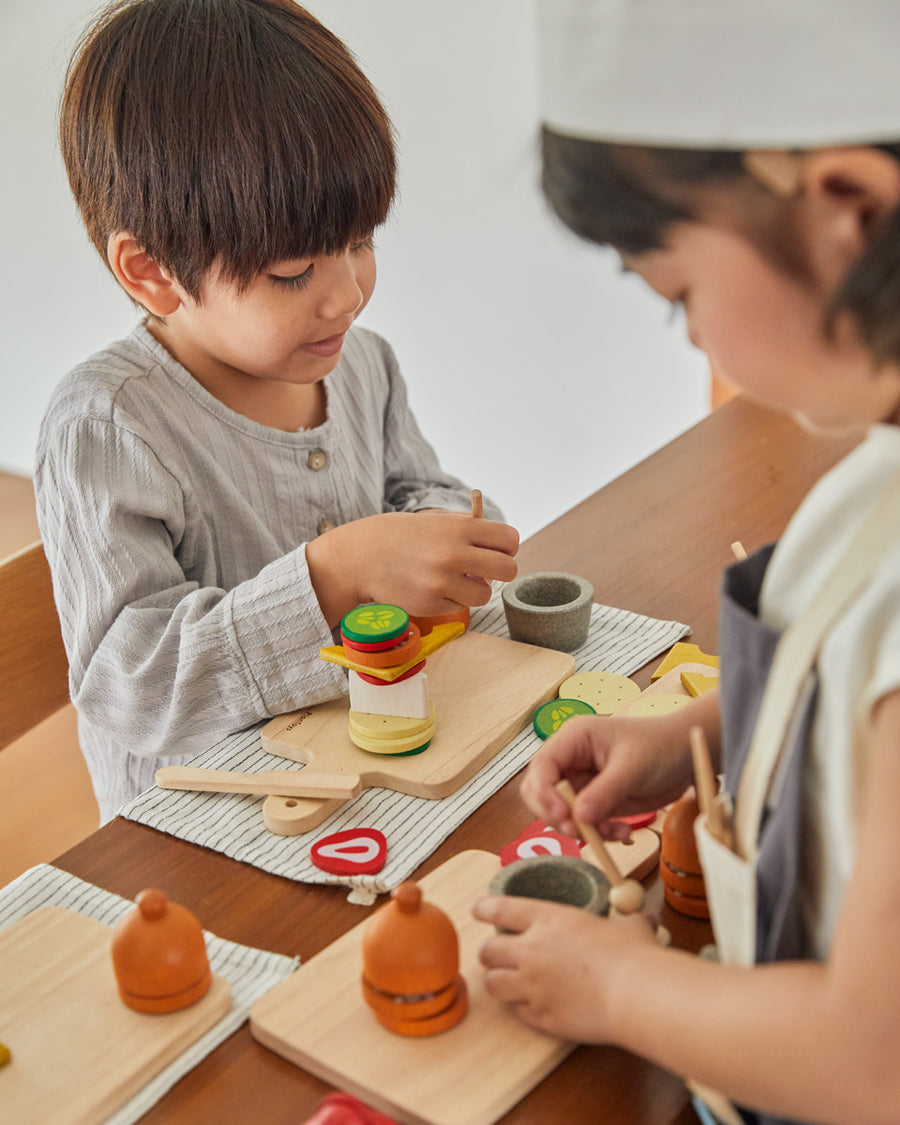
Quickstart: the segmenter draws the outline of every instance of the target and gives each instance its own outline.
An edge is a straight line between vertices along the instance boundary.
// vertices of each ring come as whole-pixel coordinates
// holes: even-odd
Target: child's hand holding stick
[[[717,799],[717,787],[709,750],[702,728],[696,726],[691,728],[689,735],[692,754],[698,803],[702,814],[706,817],[708,827],[711,834],[729,849],[733,849],[733,835],[722,805]]]

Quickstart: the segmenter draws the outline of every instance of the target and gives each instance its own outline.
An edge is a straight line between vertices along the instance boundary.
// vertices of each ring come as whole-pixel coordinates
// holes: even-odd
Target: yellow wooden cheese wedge
[[[421,649],[415,658],[403,664],[386,668],[374,668],[362,665],[356,662],[347,654],[351,652],[342,645],[320,648],[321,659],[355,671],[361,674],[391,682],[414,667],[440,648],[462,634],[465,630],[463,623],[459,621],[436,625],[429,634],[422,638]]]
[[[705,693],[718,687],[721,679],[718,675],[712,676],[707,676],[694,672],[683,672],[680,677],[682,685],[692,697],[697,697]]]
[[[651,681],[654,681],[669,671],[682,664],[691,663],[705,664],[715,668],[719,668],[719,660],[717,656],[703,653],[697,645],[678,641],[667,654],[651,676]]]

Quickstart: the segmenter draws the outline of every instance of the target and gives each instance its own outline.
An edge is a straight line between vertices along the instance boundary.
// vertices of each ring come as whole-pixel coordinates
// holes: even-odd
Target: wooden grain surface
[[[11,1050],[12,1060],[0,1075],[0,1115],[5,1122],[39,1125],[99,1125],[224,1016],[232,1005],[228,982],[216,975],[206,996],[186,1009],[157,1016],[131,1011],[119,998],[110,950],[112,929],[88,917],[59,907],[46,907],[21,919],[0,933],[0,1038]]]
[[[487,764],[524,727],[537,706],[555,697],[560,683],[575,671],[575,659],[568,654],[475,632],[463,634],[428,659],[429,690],[437,713],[436,730],[426,753],[410,755],[370,754],[352,744],[347,730],[349,707],[346,697],[274,719],[261,730],[263,748],[274,754],[306,763],[313,770],[330,774],[345,773],[359,778],[363,788],[377,786],[430,799],[449,796]],[[271,795],[262,806],[267,827],[283,835],[297,835],[318,825],[347,799],[289,799]]]
[[[813,438],[790,421],[738,398],[527,540],[519,554],[520,573],[557,569],[582,575],[594,584],[596,601],[691,624],[693,641],[705,652],[717,652],[717,595],[721,569],[731,561],[730,543],[739,539],[750,550],[777,537],[809,487],[852,446],[850,441]],[[232,940],[304,958],[312,956],[365,917],[366,908],[349,905],[342,889],[298,885],[131,822],[115,820],[57,860],[58,866],[131,899],[146,886],[159,885],[197,914],[203,927]],[[697,1125],[680,1080],[621,1049],[581,1046],[502,1119],[505,1125]],[[249,1120],[265,1120],[268,1125],[299,1125],[330,1087],[255,1043],[245,1025],[191,1072],[143,1120],[142,1125],[240,1125]],[[512,779],[458,828],[418,871],[421,876],[463,849],[476,848],[497,852],[534,818],[519,799],[517,779]],[[707,923],[679,916],[662,904],[661,884],[656,881],[648,894],[678,946],[695,950],[710,937]],[[645,687],[655,662],[634,677]]]

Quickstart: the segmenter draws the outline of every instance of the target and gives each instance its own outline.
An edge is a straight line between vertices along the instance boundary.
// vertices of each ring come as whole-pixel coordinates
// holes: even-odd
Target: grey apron
[[[759,621],[759,595],[773,548],[766,548],[725,571],[720,614],[722,753],[726,792],[736,796],[732,821],[734,848],[714,839],[703,816],[695,825],[720,952],[728,963],[746,964],[803,958],[807,945],[797,898],[802,832],[802,784],[817,691],[815,672],[822,643],[881,566],[885,553],[896,546],[900,524],[900,475],[895,475],[885,486],[825,580],[790,627],[780,635]],[[720,1095],[688,1082],[707,1104],[721,1105],[720,1112],[749,1125],[792,1125],[784,1119],[739,1110]]]
[[[800,959],[806,946],[796,892],[800,861],[802,776],[816,696],[815,680],[810,682],[786,740],[777,779],[762,822],[757,863],[757,962]],[[769,546],[724,571],[719,623],[719,649],[721,669],[720,700],[722,726],[722,762],[726,791],[737,794],[741,775],[759,715],[761,701],[780,634],[760,621],[758,614],[759,592],[774,546]],[[747,1125],[795,1125],[786,1119],[764,1116],[737,1107]]]

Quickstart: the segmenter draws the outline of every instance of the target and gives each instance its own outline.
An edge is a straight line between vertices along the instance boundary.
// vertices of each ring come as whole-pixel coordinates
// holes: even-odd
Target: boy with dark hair
[[[163,762],[183,761],[229,732],[344,692],[343,673],[318,658],[343,614],[363,601],[391,601],[418,615],[444,614],[487,601],[491,581],[513,578],[518,537],[507,524],[468,517],[469,489],[443,472],[414,420],[395,358],[384,340],[352,325],[371,295],[375,278],[372,233],[387,217],[395,189],[392,129],[377,96],[342,43],[290,0],[126,0],[107,9],[82,40],[70,64],[61,110],[61,143],[69,179],[90,237],[127,295],[148,314],[132,334],[76,367],[54,392],[40,434],[35,478],[41,531],[52,570],[82,744],[104,820],[149,784]]]

